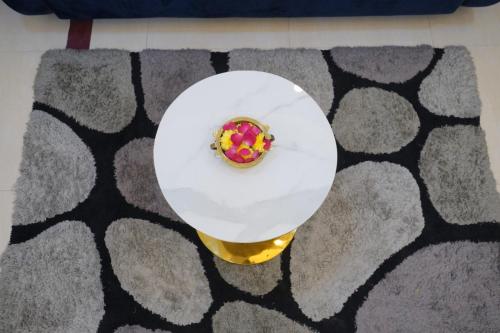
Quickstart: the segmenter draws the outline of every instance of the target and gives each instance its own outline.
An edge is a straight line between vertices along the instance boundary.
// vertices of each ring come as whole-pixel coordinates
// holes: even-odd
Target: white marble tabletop
[[[221,240],[247,243],[267,240],[284,234],[300,226],[319,208],[331,188],[335,173],[337,160],[336,144],[331,127],[322,111],[315,101],[297,85],[281,77],[268,73],[253,71],[233,71],[204,79],[184,91],[170,106],[163,117],[159,126],[154,145],[154,159],[156,174],[163,194],[174,211],[187,223],[199,231]],[[209,147],[213,140],[213,133],[228,120],[238,116],[248,116],[270,126],[270,131],[275,137],[273,147],[260,164],[247,169],[237,169],[227,164]]]

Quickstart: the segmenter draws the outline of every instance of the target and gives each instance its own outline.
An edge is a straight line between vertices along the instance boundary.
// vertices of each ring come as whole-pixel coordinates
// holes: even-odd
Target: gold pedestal
[[[247,265],[262,263],[268,261],[281,253],[293,239],[296,230],[295,230],[270,240],[252,243],[242,243],[228,242],[217,239],[207,235],[199,231],[197,231],[199,237],[205,246],[214,254],[224,260],[233,263]]]

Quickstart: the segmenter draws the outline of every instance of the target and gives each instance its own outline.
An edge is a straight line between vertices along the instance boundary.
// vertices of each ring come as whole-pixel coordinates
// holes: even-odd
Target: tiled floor
[[[146,48],[203,48],[220,51],[241,47],[268,48],[285,47],[312,47],[325,49],[338,45],[406,45],[429,44],[440,47],[445,45],[458,44],[468,46],[476,63],[480,93],[483,104],[482,125],[486,132],[492,167],[500,190],[500,57],[500,4],[491,7],[479,8],[462,8],[452,15],[405,17],[389,17],[289,19],[224,19],[216,20],[182,19],[102,20],[94,21],[91,48],[122,48],[132,50],[140,50]],[[32,102],[32,85],[40,55],[47,49],[65,47],[69,22],[60,20],[52,16],[27,17],[15,13],[0,0],[0,86],[0,172],[0,253],[7,244],[10,230],[13,194],[12,187],[17,176],[21,153],[22,139]]]

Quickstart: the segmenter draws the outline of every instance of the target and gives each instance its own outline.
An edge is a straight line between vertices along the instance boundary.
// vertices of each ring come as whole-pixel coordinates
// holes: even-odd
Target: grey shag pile
[[[339,47],[328,50],[298,49],[256,50],[244,49],[221,52],[202,50],[147,50],[138,53],[119,50],[52,50],[43,54],[34,85],[35,101],[24,139],[23,158],[18,179],[10,245],[0,258],[0,332],[129,333],[207,332],[500,332],[500,285],[500,200],[489,164],[484,134],[479,126],[480,104],[473,62],[465,47],[412,47]],[[156,180],[153,164],[153,145],[157,126],[166,109],[182,91],[203,78],[229,70],[260,70],[280,75],[295,82],[314,98],[331,124],[338,143],[338,169],[334,184],[323,206],[298,231],[290,247],[281,256],[259,266],[235,266],[213,256],[202,244],[193,229],[175,214],[164,199]]]

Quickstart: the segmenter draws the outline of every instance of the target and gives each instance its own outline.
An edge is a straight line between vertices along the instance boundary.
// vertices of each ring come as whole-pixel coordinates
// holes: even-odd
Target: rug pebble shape
[[[432,47],[427,45],[422,45],[415,47],[400,46],[364,47],[338,47],[331,49],[331,55],[335,63],[343,70],[364,78],[383,83],[402,83],[412,78],[429,65],[434,55],[434,51]]]
[[[159,330],[152,330],[136,325],[128,325],[120,327],[113,332],[115,333],[169,333],[169,331]]]
[[[484,134],[481,127],[458,125],[436,128],[430,133],[422,150],[419,163],[420,173],[428,190],[430,198],[434,206],[441,216],[448,222],[462,225],[483,222],[500,221],[500,196],[496,189],[496,184],[490,166]]]
[[[73,118],[80,124],[105,133],[113,133],[118,132],[127,126],[132,120],[135,115],[137,105],[132,80],[130,52],[118,50],[97,50],[82,52],[78,50],[49,50],[43,55],[35,81],[34,88],[35,100],[53,107]]]
[[[164,197],[159,186],[154,168],[153,153],[154,139],[150,138],[139,138],[129,142],[116,153],[114,161],[115,175],[118,189],[128,203],[142,209],[157,213],[175,221],[182,221],[174,211],[170,207]]]
[[[420,101],[429,111],[438,115],[465,118],[479,117],[480,113],[481,103],[477,86],[477,82],[473,60],[466,48],[453,46],[444,48],[444,53],[429,76],[424,79],[419,89],[418,93]]]
[[[326,115],[329,113],[332,106],[334,95],[333,84],[332,79],[329,73],[327,64],[323,57],[321,51],[309,49],[296,49],[292,50],[288,49],[264,50],[245,49],[232,50],[229,54],[229,66],[230,70],[252,70],[268,72],[285,78],[296,84],[306,91],[318,104]]]
[[[245,291],[257,296],[263,295],[268,293],[275,287],[282,276],[281,267],[281,257],[279,256],[267,262],[257,265],[236,265],[225,261],[216,257],[214,257],[215,264],[220,274],[227,282],[243,291]]]
[[[158,125],[168,107],[175,99],[179,94],[192,85],[203,79],[216,74],[211,64],[211,56],[209,51],[203,50],[145,50],[140,53],[141,67],[141,75],[144,94],[144,105],[147,114],[151,121]]]
[[[418,132],[420,124],[418,116],[410,102],[396,93],[377,88],[361,88],[349,91],[341,100],[332,124],[336,139],[344,148],[350,151],[376,154],[385,153],[391,153],[399,150],[413,140]]]
[[[356,318],[358,332],[486,332],[497,332],[500,327],[500,286],[499,281],[500,243],[475,243],[468,241],[432,245],[420,250],[406,259],[371,290],[366,300],[357,313]]]
[[[232,302],[224,304],[215,314],[212,320],[212,326],[214,333],[231,333],[235,332],[242,333],[268,332],[279,333],[310,333],[312,330],[288,318],[278,311],[264,308],[258,305],[248,303],[241,301]]]
[[[212,302],[212,297],[208,282],[196,246],[177,232],[143,220],[133,219],[121,219],[112,223],[106,231],[105,242],[110,254],[112,267],[123,289],[129,293],[137,302],[147,309],[178,325],[185,325],[200,322]]]
[[[96,175],[95,162],[91,152],[88,147],[73,131],[70,127],[48,114],[36,110],[31,113],[24,139],[23,156],[20,169],[20,176],[15,184],[16,196],[14,206],[13,221],[14,225],[42,222],[49,218],[70,210],[86,199],[95,184]]]
[[[337,175],[330,193],[320,209],[309,221],[302,226],[291,246],[291,258],[290,263],[292,295],[304,314],[313,320],[318,321],[332,316],[340,311],[344,303],[353,292],[366,281],[382,262],[406,245],[413,241],[422,231],[424,224],[421,206],[419,189],[415,180],[407,169],[389,162],[363,162],[340,171]]]
[[[79,332],[96,332],[104,313],[104,297],[100,278],[101,264],[92,233],[85,224],[75,221],[65,221],[53,226],[26,242],[10,245],[0,260],[0,332],[50,332],[56,333]]]

